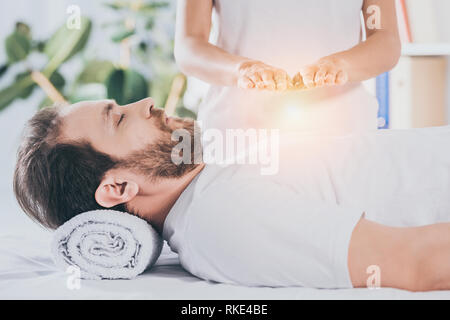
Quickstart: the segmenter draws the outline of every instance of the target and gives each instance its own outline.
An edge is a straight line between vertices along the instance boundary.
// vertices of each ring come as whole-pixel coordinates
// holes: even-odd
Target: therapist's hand
[[[244,89],[253,89],[272,90],[283,91],[292,88],[292,81],[288,75],[284,70],[276,68],[258,61],[245,61],[239,65],[238,72],[237,87]]]
[[[348,72],[347,74],[345,63],[337,59],[329,58],[323,58],[314,64],[303,67],[293,78],[293,85],[295,89],[307,89],[318,88],[328,86],[342,85],[348,82]]]

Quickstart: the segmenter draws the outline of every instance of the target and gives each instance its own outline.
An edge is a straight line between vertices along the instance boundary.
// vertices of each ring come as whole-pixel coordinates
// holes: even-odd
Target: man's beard
[[[156,125],[161,132],[161,136],[158,141],[149,145],[142,150],[134,152],[125,159],[120,159],[116,167],[132,169],[154,181],[163,178],[179,178],[195,169],[202,161],[202,151],[200,139],[200,129],[193,119],[170,118],[170,126],[165,123],[164,112],[162,109],[155,109],[151,111],[156,118]],[[174,163],[172,156],[172,152],[180,142],[178,141],[172,141],[172,131],[183,129],[190,139],[190,161],[182,162],[178,164]],[[178,156],[185,159],[182,149]]]

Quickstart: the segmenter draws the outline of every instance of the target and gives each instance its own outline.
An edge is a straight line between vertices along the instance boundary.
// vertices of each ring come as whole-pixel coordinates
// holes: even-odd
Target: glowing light
[[[289,104],[285,106],[284,111],[284,116],[288,118],[298,118],[300,117],[302,112],[300,107],[294,104]]]
[[[300,125],[306,120],[305,115],[305,110],[300,106],[298,102],[288,102],[282,106],[278,117],[279,121],[280,128],[287,129],[296,128]]]

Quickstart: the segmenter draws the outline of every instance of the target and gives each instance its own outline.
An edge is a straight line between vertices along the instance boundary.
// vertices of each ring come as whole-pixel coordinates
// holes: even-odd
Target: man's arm
[[[350,242],[348,258],[348,264],[351,280],[354,287],[367,287],[368,266],[377,266],[380,272],[381,287],[388,287],[404,289],[412,291],[450,290],[450,223],[435,224],[426,226],[402,228],[385,226],[362,218],[355,227]]]

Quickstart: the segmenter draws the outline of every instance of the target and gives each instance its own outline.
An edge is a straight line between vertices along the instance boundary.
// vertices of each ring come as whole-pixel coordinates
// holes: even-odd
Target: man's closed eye
[[[121,115],[117,123],[117,128],[119,126],[122,121],[125,117],[125,114],[121,114]]]

